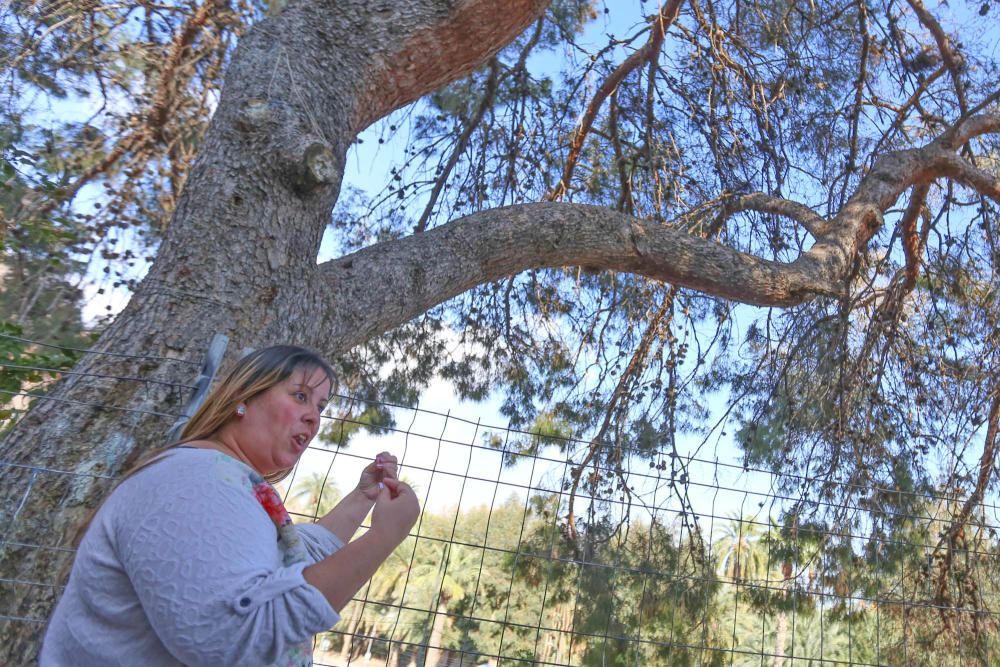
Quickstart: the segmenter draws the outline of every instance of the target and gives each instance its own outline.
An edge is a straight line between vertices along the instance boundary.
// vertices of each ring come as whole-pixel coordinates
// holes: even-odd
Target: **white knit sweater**
[[[301,570],[343,546],[338,537],[316,524],[297,526],[309,560],[284,567],[276,527],[254,495],[246,465],[213,450],[178,448],[123,482],[111,495],[95,517],[78,550],[69,582],[51,619],[42,647],[40,667],[134,665],[174,667],[310,665],[312,656],[296,654],[296,646],[334,625],[340,618],[319,590],[305,581]]]

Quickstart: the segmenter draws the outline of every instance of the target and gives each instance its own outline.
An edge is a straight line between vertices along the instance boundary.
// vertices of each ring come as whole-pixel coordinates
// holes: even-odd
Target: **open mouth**
[[[309,439],[305,434],[300,434],[293,436],[293,440],[299,449],[303,449],[303,450],[307,447]]]

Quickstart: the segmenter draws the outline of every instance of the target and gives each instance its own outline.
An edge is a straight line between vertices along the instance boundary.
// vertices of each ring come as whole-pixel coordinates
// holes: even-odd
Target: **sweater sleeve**
[[[342,541],[330,531],[318,523],[295,524],[311,563],[318,562],[343,547]]]
[[[251,492],[248,479],[237,462],[224,462],[210,455],[192,466],[176,460],[162,461],[130,481],[130,492],[119,499],[130,508],[116,523],[118,554],[154,630],[169,652],[188,667],[269,664],[340,620],[337,613],[318,589],[306,582],[301,573],[308,561],[282,567],[275,527]],[[314,535],[307,541],[310,557],[324,553]]]

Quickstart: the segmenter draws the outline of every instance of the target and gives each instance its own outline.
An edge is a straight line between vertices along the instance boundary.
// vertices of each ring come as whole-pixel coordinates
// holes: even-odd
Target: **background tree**
[[[59,215],[22,221],[8,230],[7,225],[24,199],[33,195],[32,184],[20,174],[15,165],[30,165],[37,177],[34,188],[54,190],[59,166],[56,157],[48,153],[40,157],[15,147],[15,138],[23,129],[6,122],[0,130],[0,142],[4,147],[0,165],[0,297],[0,358],[0,407],[0,428],[13,423],[26,405],[28,392],[40,393],[47,380],[54,379],[44,369],[68,369],[79,359],[76,349],[89,346],[94,338],[82,333],[80,275],[82,263],[74,254],[80,246],[82,233],[80,228]],[[46,340],[49,346],[34,345],[31,340]]]
[[[910,559],[882,569],[866,566],[842,578],[833,571],[844,563],[816,526],[801,526],[802,540],[795,543],[776,526],[764,533],[765,517],[759,516],[741,531],[728,523],[711,544],[691,536],[674,522],[636,520],[614,533],[607,525],[580,525],[586,546],[582,561],[571,557],[575,547],[555,520],[556,496],[543,494],[459,510],[456,506],[424,511],[422,535],[401,545],[359,598],[350,604],[327,646],[344,663],[362,662],[370,656],[391,665],[428,664],[478,665],[485,661],[520,661],[543,664],[779,665],[841,663],[849,664],[988,665],[999,647],[995,630],[974,631],[974,623],[990,623],[991,614],[975,613],[966,600],[964,610],[931,603],[932,578],[920,573],[918,556],[928,532],[921,528],[894,535],[892,547]],[[733,555],[733,534],[753,535],[752,545],[764,552],[750,579],[734,580],[728,567],[715,578],[710,570]],[[995,559],[995,538],[991,546],[968,544],[965,556]],[[882,537],[854,541],[878,552],[889,546]],[[952,595],[971,590],[970,580],[955,576]],[[996,597],[993,582],[976,580],[981,596]],[[942,622],[943,613],[957,629],[951,633]],[[936,521],[941,528],[951,523],[943,514]]]
[[[940,476],[977,506],[991,487],[999,401],[996,278],[998,81],[992,25],[965,7],[928,9],[921,3],[682,3],[624,9],[579,1],[338,3],[298,0],[283,6],[213,1],[178,5],[15,3],[3,10],[4,122],[18,128],[4,157],[31,187],[7,227],[38,220],[84,225],[91,247],[108,250],[109,276],[135,289],[129,304],[67,378],[2,440],[0,461],[114,476],[165,432],[162,414],[178,409],[191,369],[215,333],[230,335],[232,352],[280,340],[308,344],[341,361],[345,388],[390,386],[410,400],[435,372],[451,379],[470,398],[498,389],[513,425],[533,423],[540,414],[571,425],[586,443],[564,445],[572,460],[570,493],[631,495],[625,471],[638,460],[667,468],[679,434],[694,432],[711,441],[737,429],[747,462],[781,471],[788,490],[806,494],[800,514],[852,503],[885,513],[911,490],[935,488]],[[102,477],[54,477],[28,495],[30,467],[6,472],[0,516],[13,542],[63,545],[106,488]],[[378,120],[381,138],[412,128],[382,195],[339,197],[346,155],[363,130]],[[68,162],[56,187],[47,187],[36,167],[45,132],[25,127],[32,100],[57,98],[96,89],[92,121],[60,128],[55,147]],[[6,545],[0,565],[5,580],[58,582],[62,555]],[[53,598],[14,587],[11,614],[44,617]],[[35,632],[21,626],[2,650],[11,663],[34,654]],[[331,212],[339,257],[315,264]],[[109,233],[124,226],[150,245],[112,246]],[[107,191],[96,214],[79,199],[88,187]],[[971,441],[984,443],[978,468],[961,455]],[[139,283],[130,274],[154,248],[156,259]],[[577,505],[561,517],[578,542]],[[728,402],[721,421],[707,400],[714,393]],[[99,410],[97,403],[145,412]]]
[[[338,503],[343,495],[331,479],[329,473],[315,472],[303,478],[290,480],[290,487],[285,495],[289,509],[307,517],[320,517],[324,515]]]

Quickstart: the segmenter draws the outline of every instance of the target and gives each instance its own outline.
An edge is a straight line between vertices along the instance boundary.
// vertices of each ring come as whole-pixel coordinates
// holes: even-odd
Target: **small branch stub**
[[[330,146],[323,142],[314,142],[307,147],[303,160],[305,168],[303,174],[302,185],[306,190],[311,190],[322,185],[327,185],[338,181],[341,173],[336,157]]]
[[[269,106],[266,100],[254,98],[244,104],[242,108],[235,118],[234,123],[236,127],[244,132],[250,132],[255,131],[264,126],[270,116]]]

